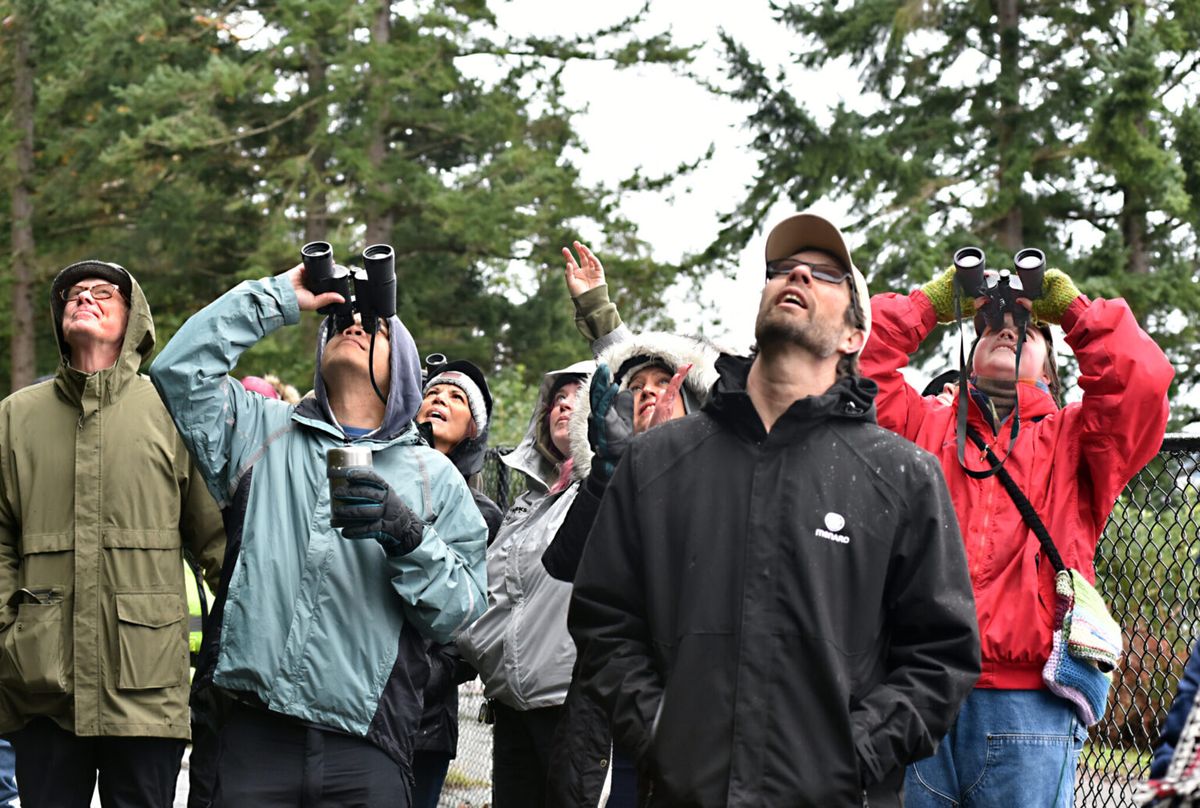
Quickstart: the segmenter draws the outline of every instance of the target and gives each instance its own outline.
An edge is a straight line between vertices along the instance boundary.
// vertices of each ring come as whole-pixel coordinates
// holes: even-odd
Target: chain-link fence
[[[1200,436],[1169,435],[1164,441],[1161,453],[1132,481],[1117,503],[1100,542],[1096,561],[1098,586],[1123,630],[1126,653],[1103,721],[1094,727],[1083,757],[1077,787],[1077,804],[1084,806],[1129,806],[1135,784],[1148,776],[1152,747],[1191,649],[1200,633],[1195,565],[1200,549]]]
[[[1082,808],[1123,808],[1131,805],[1134,786],[1148,775],[1152,747],[1192,646],[1200,634],[1200,616],[1195,567],[1200,546],[1200,436],[1169,435],[1159,454],[1131,483],[1116,504],[1099,546],[1096,563],[1099,588],[1124,631],[1126,653],[1104,720],[1094,727],[1081,759],[1075,803]],[[491,759],[491,728],[476,721],[482,700],[478,679],[460,689],[460,754],[452,765],[440,804],[441,808],[479,808],[490,803]],[[524,487],[524,479],[497,460],[505,450],[492,450],[484,472],[484,489],[504,510]]]

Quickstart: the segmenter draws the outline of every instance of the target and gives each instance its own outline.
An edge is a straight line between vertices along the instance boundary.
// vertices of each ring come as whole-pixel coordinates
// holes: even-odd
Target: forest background
[[[571,3],[543,4],[537,25],[512,24],[525,1],[233,0],[222,4],[156,0],[0,0],[0,183],[0,289],[1,379],[13,390],[52,370],[58,358],[47,319],[49,281],[60,267],[88,256],[127,265],[147,291],[161,346],[188,316],[242,279],[277,273],[295,263],[301,243],[327,239],[343,260],[380,241],[396,247],[400,314],[424,351],[471,359],[489,370],[498,402],[493,444],[513,444],[523,428],[539,375],[587,353],[571,322],[559,249],[582,235],[604,258],[612,296],[633,328],[686,328],[745,350],[749,337],[729,331],[728,295],[712,294],[713,284],[742,273],[755,296],[762,232],[778,215],[817,206],[844,224],[874,291],[906,291],[944,268],[956,247],[978,243],[999,268],[1022,246],[1039,246],[1089,294],[1124,298],[1174,362],[1173,428],[1193,421],[1200,364],[1200,244],[1200,0],[1076,2],[1025,0],[848,0],[755,5],[772,37],[758,41],[729,26],[678,33],[670,15],[704,15],[675,0],[599,10],[604,21],[581,32]],[[588,167],[587,103],[571,93],[572,68],[584,63],[620,76],[666,73],[739,111],[737,149],[752,160],[738,190],[709,202],[711,227],[696,227],[683,251],[663,251],[647,239],[649,211],[695,191],[725,142],[716,130],[708,149],[685,137],[672,167],[647,171],[636,160],[611,174]],[[237,375],[274,372],[305,390],[310,384],[317,317],[282,330],[244,355]],[[651,117],[639,111],[668,101],[627,82],[628,112],[620,124],[636,135]],[[919,362],[935,371],[948,365],[946,347],[933,340]],[[698,111],[678,121],[691,132],[725,126]]]

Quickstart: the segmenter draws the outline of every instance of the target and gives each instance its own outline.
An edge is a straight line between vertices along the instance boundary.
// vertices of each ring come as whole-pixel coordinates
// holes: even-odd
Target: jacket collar
[[[323,406],[314,395],[308,395],[292,409],[292,420],[306,427],[325,434],[339,441],[349,442],[342,429],[329,421],[327,406]],[[379,430],[359,440],[369,440],[387,447],[396,444],[415,444],[423,441],[413,422],[408,423],[388,434]]]
[[[769,436],[786,439],[815,425],[835,419],[875,423],[874,399],[878,389],[874,382],[865,378],[841,378],[823,394],[799,399],[778,419]],[[748,374],[755,357],[724,354],[715,362],[719,378],[713,390],[712,397],[703,410],[745,437],[755,441],[763,441],[768,435],[746,389]]]
[[[1017,398],[1014,413],[1018,413],[1022,423],[1027,423],[1035,421],[1057,412],[1058,406],[1054,398],[1049,392],[1034,384],[1026,383],[1017,383],[1016,388]],[[970,402],[967,419],[974,425],[982,425],[995,434],[1001,425],[993,425],[986,394],[980,390],[970,381]],[[954,405],[958,407],[957,397]]]

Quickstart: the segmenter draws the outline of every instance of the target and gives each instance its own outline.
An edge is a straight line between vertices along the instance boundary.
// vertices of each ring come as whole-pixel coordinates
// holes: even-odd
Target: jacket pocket
[[[188,648],[181,624],[183,619],[183,606],[180,596],[174,593],[120,593],[116,596],[116,604],[119,651],[118,668],[118,688],[135,690],[177,686],[184,683],[188,666]]]
[[[64,639],[62,591],[56,587],[37,594],[34,600],[18,603],[17,619],[4,634],[0,662],[0,681],[31,694],[61,694],[67,692]]]

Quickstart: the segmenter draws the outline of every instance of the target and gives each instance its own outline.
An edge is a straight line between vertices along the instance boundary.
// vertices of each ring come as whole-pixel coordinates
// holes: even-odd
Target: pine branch
[[[294,108],[284,116],[270,123],[254,128],[237,132],[230,135],[199,142],[182,147],[178,144],[167,141],[148,139],[146,143],[166,149],[176,149],[185,148],[191,150],[200,150],[233,143],[275,130],[297,118],[310,107],[326,99],[324,95],[308,99]]]

